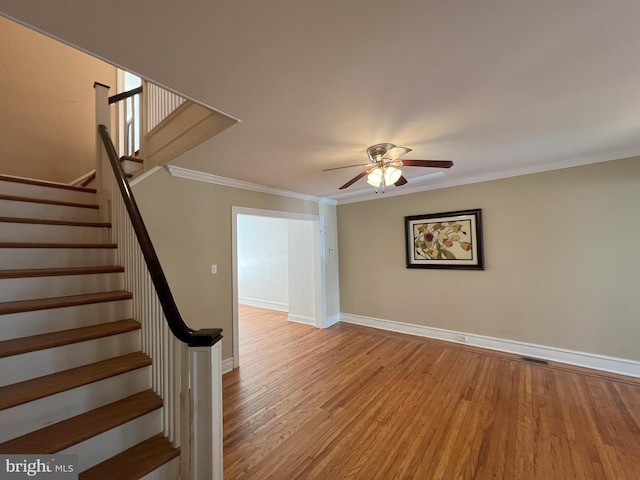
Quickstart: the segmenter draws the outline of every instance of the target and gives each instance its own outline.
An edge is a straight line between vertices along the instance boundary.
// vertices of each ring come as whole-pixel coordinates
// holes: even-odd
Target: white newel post
[[[192,422],[191,427],[192,446],[191,465],[191,478],[199,480],[223,480],[223,460],[222,437],[223,433],[222,418],[222,380],[221,341],[210,347],[189,347]]]
[[[96,184],[101,221],[110,221],[110,205],[111,197],[109,176],[108,174],[110,167],[109,160],[103,145],[103,143],[97,128],[98,125],[102,124],[110,128],[111,124],[109,100],[109,87],[95,81],[94,85],[96,102],[95,110],[96,114]]]

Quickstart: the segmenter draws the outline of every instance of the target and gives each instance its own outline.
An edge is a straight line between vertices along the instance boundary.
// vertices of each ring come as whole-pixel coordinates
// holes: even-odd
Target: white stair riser
[[[15,195],[34,198],[48,199],[62,201],[80,203],[96,203],[96,194],[92,193],[65,189],[46,187],[35,185],[4,181],[0,180],[0,192],[9,195]]]
[[[79,471],[83,471],[148,439],[157,434],[162,432],[162,408],[124,424],[57,453],[64,454],[78,454]]]
[[[163,465],[152,472],[142,477],[140,480],[174,480],[179,478],[179,457],[175,457],[175,458],[168,462]]]
[[[0,199],[0,216],[10,217],[29,218],[76,221],[96,222],[100,221],[99,216],[99,211],[93,208],[89,208],[65,206],[30,202],[7,200]]]
[[[20,436],[108,404],[151,388],[151,366],[132,371],[50,396],[0,411],[0,423],[3,427],[0,431],[0,443]]]
[[[1,411],[0,416],[0,442],[29,433],[150,388],[151,384],[151,367],[140,369]],[[141,330],[0,359],[0,385],[6,385],[89,364],[140,350]],[[132,301],[120,301],[6,315],[0,315],[0,340],[16,338],[132,318]],[[8,279],[0,279],[0,302],[80,294],[123,289],[123,273]],[[163,423],[162,408],[57,453],[71,453],[79,455],[79,471],[83,471],[161,432]],[[79,249],[13,248],[0,250],[0,269],[23,269],[114,265],[116,253],[115,249]],[[0,226],[0,242],[95,243],[109,243],[111,232],[109,228],[29,224],[2,222]],[[0,200],[0,216],[93,222],[99,221],[99,212],[94,209],[5,200]],[[81,203],[97,203],[96,195],[92,194],[0,181],[0,193]],[[148,480],[174,479],[179,477],[179,459],[175,458],[144,477]],[[140,165],[127,161],[126,171],[136,171]]]
[[[0,269],[18,269],[41,268],[71,267],[94,266],[105,266],[115,264],[115,259],[116,251],[112,248],[2,248],[0,251]],[[43,242],[48,241],[48,239],[40,237],[39,241]]]
[[[98,274],[40,277],[0,279],[0,302],[6,302],[51,297],[75,295],[108,291],[123,290],[123,273],[108,273],[106,274]]]
[[[121,300],[119,301],[73,306],[54,309],[42,310],[0,315],[0,341],[48,333],[115,321],[132,318],[132,300]]]
[[[127,160],[125,160],[125,161],[121,163],[123,168],[124,172],[128,174],[132,174],[142,170],[143,165],[141,163],[133,161]]]
[[[0,386],[4,386],[100,361],[123,355],[140,351],[140,330],[134,331],[93,340],[66,345],[59,347],[16,355],[0,359]]]
[[[29,224],[0,222],[0,241],[5,242],[27,242],[42,241],[58,243],[107,243],[110,239],[110,228],[56,225]]]

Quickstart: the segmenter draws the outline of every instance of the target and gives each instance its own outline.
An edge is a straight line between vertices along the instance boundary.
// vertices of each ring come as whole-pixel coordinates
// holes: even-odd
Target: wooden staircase
[[[123,268],[114,264],[116,246],[110,242],[110,225],[99,221],[95,190],[0,175],[0,453],[43,454],[78,454],[80,479],[179,479],[179,453],[162,435],[162,401],[151,389],[150,358],[141,352],[140,324],[131,317],[132,295],[123,289]]]

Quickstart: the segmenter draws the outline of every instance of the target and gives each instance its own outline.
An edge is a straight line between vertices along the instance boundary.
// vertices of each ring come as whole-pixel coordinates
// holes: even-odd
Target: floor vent
[[[548,363],[546,360],[530,357],[521,356],[521,360],[532,363],[540,365],[548,365]]]

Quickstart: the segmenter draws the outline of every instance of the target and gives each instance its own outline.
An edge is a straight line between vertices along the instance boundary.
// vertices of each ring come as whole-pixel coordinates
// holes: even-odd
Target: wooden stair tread
[[[9,385],[0,388],[0,410],[9,408],[85,385],[106,379],[121,374],[151,365],[151,359],[147,356],[140,352],[133,353],[79,367]]]
[[[0,200],[17,201],[17,202],[34,203],[70,207],[86,208],[91,209],[98,209],[100,205],[96,204],[92,204],[72,202],[62,201],[49,199],[45,199],[32,197],[27,197],[15,195],[0,194]]]
[[[135,419],[162,407],[162,400],[151,389],[142,392],[71,418],[43,428],[0,444],[0,452],[4,454],[53,454]]]
[[[59,183],[43,180],[33,179],[0,174],[0,181],[5,181],[46,187],[70,190],[96,194],[96,189],[92,188],[80,187]]]
[[[43,334],[9,340],[0,341],[0,358],[67,345],[128,332],[140,329],[140,323],[132,319],[126,319],[117,321]]]
[[[160,433],[145,441],[79,474],[79,480],[100,480],[107,479],[130,480],[139,479],[163,465],[179,455],[181,451],[173,447],[167,439]]]
[[[65,242],[63,243],[59,242],[55,243],[37,242],[0,242],[0,248],[67,248],[90,249],[113,249],[117,248],[117,244],[113,243],[71,243]]]
[[[142,164],[145,161],[142,159],[137,157],[125,155],[124,155],[120,157],[120,162],[129,161]]]
[[[98,274],[121,273],[125,271],[123,266],[112,266],[75,267],[56,268],[28,269],[0,270],[0,279],[17,278],[47,277],[56,276],[64,276],[85,275]]]
[[[53,454],[67,449],[149,414],[153,415],[149,420],[158,418],[163,400],[150,389],[1,443],[0,454]],[[152,360],[140,351],[5,386],[0,388],[0,409],[11,415],[12,410],[5,410],[20,405],[30,410],[41,403],[33,402],[51,397],[60,401],[60,394],[73,395],[81,387],[129,373],[130,381],[147,373]],[[81,473],[81,479],[98,478],[141,478],[178,457],[180,452],[162,434],[158,434]],[[0,193],[0,200],[25,203],[4,204],[8,209],[13,204],[25,209],[30,205],[43,215],[9,212],[0,218],[1,228],[18,228],[19,224],[79,227],[110,228],[112,224],[107,222],[61,219],[65,210],[56,207],[74,207],[97,210],[100,206],[90,197],[70,197],[69,201],[37,198],[40,192],[30,193],[9,194]],[[94,325],[4,341],[0,341],[0,358],[64,346],[139,330],[141,325],[131,318]],[[114,291],[0,303],[0,315],[7,314],[131,299],[133,294],[125,291]],[[122,273],[124,268],[116,265],[80,267],[40,268],[19,268],[20,263],[0,272],[0,279],[10,279]],[[116,243],[93,243],[46,242],[47,236],[33,238],[44,242],[16,241],[0,242],[0,248],[59,249],[116,249]],[[0,175],[0,180],[95,194],[95,189],[66,185],[47,181]],[[54,219],[28,218],[38,216],[59,217]],[[141,159],[133,158],[122,159],[140,163]],[[46,255],[56,255],[55,251],[45,251]],[[48,210],[57,215],[44,215]],[[40,285],[38,281],[29,284]],[[84,215],[87,220],[94,218]]]
[[[8,223],[31,224],[45,225],[64,226],[92,227],[97,228],[110,228],[112,223],[106,222],[96,222],[74,221],[47,219],[34,218],[12,217],[0,217],[0,222]]]
[[[132,298],[132,293],[121,290],[119,291],[103,292],[57,297],[43,298],[8,302],[0,303],[0,315],[57,308],[113,301],[127,300]]]

